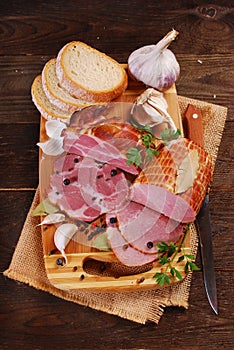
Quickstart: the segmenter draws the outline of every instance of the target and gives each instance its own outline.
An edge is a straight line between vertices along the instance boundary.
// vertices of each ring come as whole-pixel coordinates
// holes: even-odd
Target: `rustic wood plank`
[[[27,191],[0,191],[0,207],[2,222],[2,233],[4,233],[0,235],[0,246],[1,254],[2,258],[0,264],[0,272],[4,271],[8,266],[19,238],[25,220],[35,193],[34,191]]]
[[[139,46],[156,42],[173,27],[182,34],[175,46],[177,53],[185,53],[197,52],[214,54],[218,52],[227,53],[233,50],[232,29],[229,23],[233,23],[233,11],[229,1],[223,1],[213,5],[207,5],[202,1],[196,2],[176,1],[164,3],[163,12],[161,3],[153,3],[148,0],[144,3],[140,0],[136,1],[129,6],[128,0],[112,3],[111,10],[106,2],[96,2],[94,7],[92,0],[78,2],[60,2],[56,4],[50,1],[37,2],[33,4],[28,1],[26,6],[22,6],[21,2],[13,1],[1,2],[0,8],[3,42],[0,49],[0,54],[5,55],[19,53],[24,54],[52,54],[68,41],[66,39],[84,41],[108,53],[112,50],[121,55],[135,49],[136,41]],[[217,32],[222,32],[222,40],[217,36]],[[126,41],[126,32],[128,37]]]
[[[80,348],[90,350],[95,348],[100,349],[153,349],[156,343],[157,349],[189,349],[215,349],[219,348],[226,349],[231,349],[234,341],[232,316],[229,311],[233,306],[227,302],[232,300],[232,291],[230,286],[233,282],[233,273],[229,271],[217,271],[217,282],[220,316],[215,316],[208,303],[203,286],[202,275],[199,271],[193,277],[188,310],[176,307],[166,309],[165,313],[158,326],[152,324],[144,325],[138,325],[126,320],[122,320],[115,316],[110,315],[68,302],[11,280],[0,279],[0,295],[2,302],[0,320],[1,342],[3,349],[13,349],[17,347],[29,350],[33,348],[42,349],[49,349],[52,343],[53,348],[61,347],[61,341],[65,349],[75,349]]]
[[[226,121],[226,122],[221,142],[219,149],[218,155],[215,166],[214,172],[214,176],[212,184],[212,188],[220,188],[233,189],[233,173],[234,159],[233,146],[234,130],[234,126],[232,121]]]
[[[137,47],[156,42],[173,27],[181,33],[171,47],[176,55],[181,66],[181,75],[176,87],[179,94],[228,107],[228,117],[216,165],[214,181],[211,192],[211,207],[213,242],[219,306],[218,318],[211,311],[204,291],[201,271],[194,274],[191,289],[189,309],[175,308],[168,308],[157,327],[152,324],[142,326],[123,319],[64,301],[20,283],[0,277],[0,334],[0,349],[37,349],[44,350],[53,347],[62,347],[66,349],[153,349],[232,349],[234,341],[232,312],[233,306],[233,226],[233,129],[234,113],[233,90],[233,54],[234,48],[233,33],[234,11],[230,0],[163,1],[137,0],[129,4],[129,0],[109,2],[88,0],[82,1],[9,0],[0,2],[0,69],[1,73],[0,88],[1,158],[2,162],[1,183],[5,189],[1,191],[1,202],[0,206],[3,232],[0,236],[1,261],[1,272],[7,268],[19,237],[22,226],[35,191],[19,191],[15,189],[27,186],[36,186],[38,180],[37,167],[38,151],[34,144],[38,141],[39,113],[31,102],[30,87],[35,76],[39,74],[45,62],[56,55],[62,45],[72,40],[82,40],[122,62],[126,62],[129,53]],[[5,190],[10,186],[11,190]]]
[[[15,56],[8,56],[0,57],[0,69],[1,73],[0,86],[1,93],[0,100],[0,112],[1,118],[0,122],[3,123],[15,124],[16,122],[39,123],[40,114],[34,105],[31,98],[31,85],[35,77],[40,74],[45,62],[49,60],[50,56],[30,56],[17,55]]]
[[[22,188],[36,188],[38,185],[38,148],[36,145],[39,139],[39,125],[35,124],[24,124],[20,125],[2,124],[0,129],[1,145],[1,159],[2,165],[0,181],[0,188],[8,188],[13,187]]]
[[[234,63],[233,54],[225,55],[225,60],[229,61],[226,66],[223,61],[223,54],[203,55],[199,54],[193,54],[184,56],[176,55],[181,68],[180,77],[177,82],[177,86],[178,94],[184,95],[211,103],[223,105],[230,108],[228,121],[232,119],[233,113],[233,103],[230,98],[226,95],[228,90],[229,96],[233,95],[234,91],[232,82],[234,78]]]

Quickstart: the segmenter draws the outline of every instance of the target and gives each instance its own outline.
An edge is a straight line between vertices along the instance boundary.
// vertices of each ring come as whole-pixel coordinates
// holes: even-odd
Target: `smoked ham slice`
[[[181,210],[181,218],[185,212],[183,208],[188,207],[188,218],[186,213],[184,222],[194,221],[200,209],[209,185],[212,179],[213,165],[211,156],[202,148],[193,142],[184,138],[180,138],[180,139],[170,142],[168,146],[160,147],[159,156],[153,158],[153,160],[142,170],[132,186],[132,199],[142,204],[148,205],[153,209],[158,210],[156,206],[160,206],[164,211],[163,213],[176,220],[180,220],[174,216],[174,212],[179,213]],[[199,164],[198,170],[191,187],[183,193],[176,194],[176,182],[178,171],[183,160],[191,150],[196,150],[198,154]],[[152,192],[154,187],[162,188],[161,193],[164,199],[162,202],[159,189],[155,190],[155,197]],[[159,204],[155,203],[155,207],[152,206],[155,201],[159,201]],[[189,220],[189,215],[193,212],[190,219]],[[166,211],[162,208],[169,208]]]
[[[193,222],[196,216],[194,211],[190,205],[184,199],[179,196],[172,193],[166,189],[162,187],[154,185],[148,184],[135,183],[131,188],[131,200],[138,203],[142,204],[147,207],[172,219],[178,222],[186,223]]]

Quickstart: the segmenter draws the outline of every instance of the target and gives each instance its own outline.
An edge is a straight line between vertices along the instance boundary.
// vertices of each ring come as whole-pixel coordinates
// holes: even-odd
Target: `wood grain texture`
[[[206,298],[201,270],[193,275],[188,311],[181,308],[167,308],[158,326],[151,324],[142,326],[123,319],[64,301],[20,283],[0,277],[0,349],[34,349],[45,350],[53,348],[76,349],[209,349],[232,349],[234,341],[233,299],[233,235],[234,161],[233,157],[234,119],[233,81],[234,75],[234,45],[233,36],[234,8],[231,0],[182,0],[168,1],[137,0],[130,2],[125,0],[110,2],[106,0],[58,0],[9,0],[0,2],[0,99],[1,167],[0,204],[2,228],[0,238],[0,268],[3,272],[9,264],[38,182],[38,151],[37,146],[39,131],[39,113],[31,102],[30,89],[34,77],[40,73],[46,61],[56,56],[62,45],[72,40],[82,40],[122,62],[126,62],[130,52],[140,46],[155,43],[173,27],[181,33],[171,47],[181,65],[181,73],[177,85],[178,94],[228,107],[228,116],[218,156],[210,198],[215,267],[216,272],[219,308],[219,317],[213,314]],[[197,260],[200,265],[200,253]]]
[[[184,349],[232,349],[233,335],[233,320],[230,312],[233,302],[229,303],[232,298],[232,293],[228,285],[233,282],[233,276],[228,271],[216,272],[217,280],[220,316],[216,318],[208,307],[206,297],[203,287],[202,273],[198,272],[192,282],[190,301],[190,308],[186,310],[179,308],[167,308],[157,328],[151,323],[144,326],[87,308],[57,299],[49,294],[38,291],[21,284],[17,285],[14,281],[6,280],[1,280],[1,284],[8,290],[9,296],[5,298],[0,317],[1,323],[1,339],[2,349],[14,349],[18,347],[26,350],[37,349],[50,349],[52,343],[54,348],[60,348],[62,343],[65,349],[79,349],[90,350],[95,348],[103,350],[108,349]]]

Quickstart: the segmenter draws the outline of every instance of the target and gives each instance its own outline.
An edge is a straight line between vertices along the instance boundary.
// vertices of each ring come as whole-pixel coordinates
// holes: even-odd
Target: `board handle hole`
[[[110,277],[118,278],[124,276],[134,275],[143,273],[149,271],[153,268],[153,264],[152,263],[144,265],[145,266],[135,267],[129,267],[122,264],[118,262],[108,262],[100,261],[93,259],[88,258],[84,260],[83,265],[83,271],[87,273],[87,274],[94,275]]]

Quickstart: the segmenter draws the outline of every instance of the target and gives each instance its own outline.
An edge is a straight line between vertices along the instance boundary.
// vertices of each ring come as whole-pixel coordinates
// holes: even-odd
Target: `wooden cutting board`
[[[61,253],[55,247],[53,238],[56,229],[55,225],[41,225],[45,267],[48,278],[55,287],[63,290],[78,289],[90,289],[103,288],[112,290],[122,288],[128,289],[149,287],[160,288],[153,277],[156,272],[161,272],[162,266],[157,261],[142,268],[128,268],[120,264],[114,254],[111,252],[100,251],[84,244],[78,243],[74,240],[70,241],[65,250],[68,260],[68,264],[64,266],[58,265],[58,263],[62,257]],[[180,115],[175,85],[163,94],[168,104],[168,111],[178,128],[183,132],[182,120]],[[129,78],[129,84],[128,88],[125,92],[117,101],[132,102],[146,89],[144,85]],[[42,116],[41,120],[40,137],[40,142],[45,142],[48,138],[45,132],[45,120]],[[190,254],[190,235],[188,235],[184,246],[185,250],[184,253]],[[185,263],[182,261],[177,268],[183,277],[185,277],[184,268]],[[172,278],[172,284],[179,281]],[[42,158],[42,154],[40,150],[40,162]],[[43,175],[44,174],[40,174],[40,179]]]

